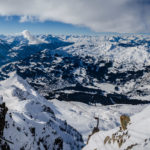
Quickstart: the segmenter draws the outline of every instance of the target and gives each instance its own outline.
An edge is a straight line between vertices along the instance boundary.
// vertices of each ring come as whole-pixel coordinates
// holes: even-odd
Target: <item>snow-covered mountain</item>
[[[127,115],[132,116],[143,110],[147,110],[147,105],[118,105],[104,106],[102,105],[92,106],[78,102],[68,102],[60,101],[56,100],[48,101],[43,97],[38,94],[29,84],[20,77],[14,73],[11,73],[9,79],[0,82],[0,117],[5,119],[0,123],[2,128],[0,128],[0,137],[3,137],[0,141],[1,148],[14,150],[27,149],[38,149],[49,150],[53,149],[60,150],[58,149],[69,150],[80,150],[86,143],[89,135],[93,129],[96,125],[96,120],[94,120],[94,116],[100,117],[99,128],[104,132],[108,132],[112,129],[115,128],[113,131],[118,129],[119,125],[119,117],[123,114]],[[148,117],[148,112],[144,115]],[[89,149],[89,144],[85,148]],[[96,134],[91,137],[91,141],[92,139]],[[98,136],[97,140],[101,140]],[[145,139],[145,136],[141,137]],[[92,146],[95,146],[95,142]],[[148,134],[150,132],[147,130]],[[142,126],[145,127],[145,124]],[[96,148],[99,150],[99,147]]]
[[[25,149],[57,150],[61,149],[68,150],[76,150],[84,149],[89,150],[98,149],[96,150],[106,149],[127,149],[144,150],[149,148],[150,130],[146,130],[146,126],[149,122],[149,118],[150,88],[149,84],[150,74],[150,37],[146,35],[128,35],[123,34],[117,35],[85,36],[73,36],[31,35],[29,31],[25,30],[22,35],[8,36],[0,36],[0,120],[0,141],[1,149],[16,150]],[[115,132],[117,136],[122,136],[127,141],[119,148],[118,143],[114,142],[104,144],[104,140],[108,135],[110,139]],[[126,131],[119,131],[120,122],[119,117],[124,114],[131,117],[131,123]],[[88,137],[96,126],[97,122],[95,118],[99,118],[99,122],[98,127],[101,131],[94,134],[90,138],[88,145],[86,145]]]
[[[35,36],[31,35],[29,31],[26,30],[22,32],[22,35],[10,36],[4,36],[0,38],[0,66],[5,65],[5,64],[19,61],[29,57],[45,49],[53,50],[59,47],[67,46],[73,43],[63,41],[50,35],[48,35],[45,37],[41,35],[42,36]]]
[[[143,35],[123,35],[91,36],[64,36],[56,37],[49,35],[43,35],[33,36],[26,31],[24,36],[9,36],[2,39],[1,45],[6,47],[6,49],[1,49],[2,53],[1,56],[5,59],[1,59],[0,76],[1,81],[8,78],[8,73],[15,71],[31,85],[42,95],[48,99],[52,99],[56,98],[60,100],[71,101],[78,101],[86,103],[92,103],[111,104],[118,103],[131,104],[148,103],[150,96],[149,78],[150,52],[149,53],[150,45],[150,41],[149,36]]]
[[[0,149],[5,150],[3,149],[10,150],[18,150],[22,149],[29,150],[58,150],[78,150],[82,148],[83,144],[82,137],[77,130],[73,129],[70,125],[68,125],[66,121],[62,121],[59,119],[57,119],[53,111],[55,110],[55,106],[37,93],[30,85],[20,77],[13,73],[11,73],[10,78],[4,81],[0,82],[0,116],[1,120],[0,125]]]

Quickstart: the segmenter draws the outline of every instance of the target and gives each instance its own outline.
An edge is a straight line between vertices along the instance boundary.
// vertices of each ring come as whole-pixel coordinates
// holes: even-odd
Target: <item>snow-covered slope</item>
[[[51,101],[55,107],[54,114],[55,112],[56,117],[61,119],[62,120],[66,120],[68,124],[69,124],[81,133],[83,138],[84,142],[87,143],[88,136],[92,133],[93,128],[96,127],[97,122],[98,121],[94,119],[94,117],[98,117],[100,119],[99,122],[99,129],[105,131],[112,129],[116,127],[119,127],[120,123],[120,119],[119,119],[121,115],[125,114],[129,116],[133,116],[134,114],[138,113],[148,106],[149,105],[120,105],[122,104],[104,106],[100,104],[94,105],[88,105],[80,102],[76,102],[70,101],[72,102],[59,101],[55,99]]]
[[[52,150],[52,149],[56,150],[60,149],[69,150],[80,150],[83,145],[82,137],[78,132],[66,123],[66,122],[56,118],[53,110],[55,110],[55,106],[44,98],[39,95],[30,85],[20,77],[14,73],[10,73],[10,78],[4,81],[0,82],[0,104],[4,103],[8,109],[5,119],[6,124],[2,134],[2,137],[7,140],[0,140],[1,145],[6,145],[4,141],[8,140],[7,144],[9,145],[10,150],[18,150],[22,149],[29,150]]]
[[[111,130],[105,131],[101,131],[97,133],[96,133],[92,136],[91,137],[87,146],[84,147],[83,150],[91,150],[95,149],[100,150],[106,150],[110,149],[119,150],[131,150],[129,149],[136,150],[149,150],[150,148],[150,127],[149,129],[150,119],[149,115],[150,113],[150,106],[147,106],[142,112],[138,113],[131,117],[131,120],[129,125],[128,125],[126,130],[120,130],[119,127],[115,128]],[[106,140],[106,137],[108,137],[108,140]]]

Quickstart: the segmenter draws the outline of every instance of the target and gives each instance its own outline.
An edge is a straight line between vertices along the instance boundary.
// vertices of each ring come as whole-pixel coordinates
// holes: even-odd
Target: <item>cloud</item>
[[[38,17],[36,20],[36,18],[32,16],[27,16],[25,15],[20,17],[20,21],[21,23],[26,22],[31,22],[38,21]]]
[[[100,32],[132,32],[130,33],[137,32],[149,32],[150,28],[150,4],[149,0],[0,0],[0,15],[5,16],[9,16],[16,15],[20,16],[20,22],[31,21],[37,20],[42,21],[50,20],[63,22],[81,26],[85,26],[90,28],[95,31]]]
[[[34,44],[47,43],[47,42],[41,39],[39,39],[30,34],[30,33],[28,30],[24,30],[22,33],[25,39],[26,38],[29,42],[29,44]]]

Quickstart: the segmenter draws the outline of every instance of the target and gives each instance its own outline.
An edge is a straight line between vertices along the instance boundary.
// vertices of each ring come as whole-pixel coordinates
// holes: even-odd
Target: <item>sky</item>
[[[150,0],[0,0],[0,34],[9,34],[18,33],[24,30],[28,30],[35,34],[40,33],[65,34],[93,34],[109,32],[130,33],[150,33]]]
[[[0,16],[0,34],[4,34],[8,35],[13,34],[18,34],[25,30],[29,30],[32,34],[45,34],[64,35],[68,34],[81,35],[93,35],[98,34],[90,29],[84,26],[77,26],[70,24],[65,23],[56,21],[42,21],[44,22],[35,21],[29,22],[31,21],[24,22],[20,22],[18,16],[14,16],[8,17]]]

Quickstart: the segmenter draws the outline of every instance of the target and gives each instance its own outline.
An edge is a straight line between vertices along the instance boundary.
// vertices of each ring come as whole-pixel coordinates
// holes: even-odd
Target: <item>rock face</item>
[[[127,131],[119,130],[118,131],[112,134],[112,136],[107,136],[104,140],[104,144],[113,144],[117,143],[118,147],[121,148],[122,144],[124,144],[130,137],[130,135],[128,135],[128,131],[126,130]]]
[[[3,103],[3,98],[4,97],[0,96],[0,149],[5,150],[9,150],[10,149],[9,146],[6,141],[4,137],[3,138],[3,134],[6,123],[5,119],[7,111],[8,111],[8,109],[5,105],[5,103]]]
[[[30,150],[44,150],[42,149],[49,150],[79,150],[84,146],[83,142],[82,137],[79,133],[64,121],[56,118],[54,113],[51,108],[56,109],[53,104],[49,102],[44,98],[34,91],[30,85],[20,77],[15,74],[11,74],[9,79],[5,81],[0,82],[0,88],[1,102],[3,98],[3,100],[0,104],[0,136],[3,136],[0,140],[0,146],[2,150],[9,150],[9,146],[11,150],[21,150],[25,149]]]
[[[121,125],[120,130],[114,133],[113,133],[111,137],[107,136],[104,140],[104,144],[105,144],[109,143],[108,144],[114,143],[113,144],[116,142],[117,142],[119,149],[122,145],[123,144],[127,141],[125,140],[128,140],[130,137],[130,135],[128,135],[127,127],[128,123],[129,125],[130,119],[128,116],[124,115],[123,115],[121,116],[120,117],[120,123]]]
[[[99,128],[99,118],[97,117],[95,117],[93,118],[97,120],[97,126],[93,128],[92,134],[91,134],[88,136],[87,145],[89,141],[91,136],[100,131]]]
[[[121,116],[120,117],[121,128],[124,130],[128,129],[127,128],[127,126],[130,122],[130,118],[128,116],[124,115],[123,115]]]
[[[6,106],[5,107],[5,103],[1,103],[3,104],[0,104],[0,121],[1,119],[0,126],[0,136],[2,137],[3,136],[3,132],[5,125],[5,117],[8,110]]]

